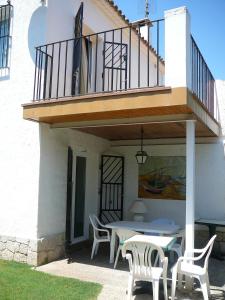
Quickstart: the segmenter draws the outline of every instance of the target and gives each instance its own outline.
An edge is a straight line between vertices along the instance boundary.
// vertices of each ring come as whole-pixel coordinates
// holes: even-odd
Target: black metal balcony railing
[[[4,5],[0,6],[0,69],[9,67],[9,49],[11,41],[10,28],[11,22],[12,10],[13,6],[10,4],[6,4],[8,5]]]
[[[65,40],[36,47],[36,61],[34,85],[33,101],[49,100],[95,93],[120,91],[137,88],[164,86],[164,81],[165,67],[163,58],[164,56],[164,19],[145,22],[145,35],[142,31],[140,22],[129,26],[87,35],[79,38]],[[214,118],[216,113],[214,92],[215,80],[204,59],[197,45],[191,35],[191,88],[193,93]]]
[[[191,35],[191,61],[192,59],[191,68],[192,66],[191,73],[191,85],[192,91],[198,98],[211,114],[213,116],[215,116],[215,111],[214,94],[215,80],[202,55],[193,37]]]
[[[162,26],[164,19],[153,21],[145,24],[145,39],[140,24],[137,24],[125,27],[87,35],[79,38],[60,41],[37,47],[36,50],[36,63],[33,100],[38,101],[48,99],[56,99],[66,97],[76,96],[92,93],[111,92],[137,88],[159,86],[164,84],[164,60],[161,58],[164,47],[160,42],[160,33],[164,30]]]

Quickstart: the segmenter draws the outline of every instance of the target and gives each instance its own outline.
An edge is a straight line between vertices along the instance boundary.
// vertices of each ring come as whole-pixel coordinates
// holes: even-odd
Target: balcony
[[[150,44],[150,28],[155,22],[159,31],[159,24],[164,20],[158,20],[151,23],[149,22],[143,26],[146,33],[149,32],[147,40],[143,39],[143,33],[140,25],[129,26],[83,36],[79,38],[62,41],[42,46],[37,47],[36,52],[36,64],[34,90],[34,101],[40,101],[48,99],[56,100],[56,99],[72,97],[97,93],[103,93],[125,91],[130,89],[157,86],[162,86],[164,83],[164,61],[159,55],[159,44],[156,52]]]
[[[131,125],[146,124],[147,138],[180,137],[185,137],[185,120],[195,119],[197,123],[196,130],[196,136],[216,136],[220,133],[215,102],[215,81],[196,43],[184,24],[189,15],[182,9],[178,15],[167,14],[165,19],[151,21],[147,20],[124,27],[101,32],[88,34],[75,39],[70,39],[40,46],[36,48],[36,59],[33,101],[23,105],[24,118],[35,121],[49,123],[53,127],[63,127],[74,128],[106,138],[114,140],[121,139],[138,138],[139,130],[131,130]],[[115,125],[119,130],[123,124],[123,135],[119,134],[120,130],[114,133],[108,128]],[[174,20],[181,22],[178,30],[174,26]],[[102,130],[102,125],[109,127]]]

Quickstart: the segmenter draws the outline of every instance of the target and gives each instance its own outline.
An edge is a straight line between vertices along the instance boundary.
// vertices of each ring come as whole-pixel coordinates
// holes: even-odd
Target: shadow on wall
[[[37,10],[36,9],[32,15],[29,26],[28,31],[28,44],[30,55],[34,63],[35,63],[35,56],[36,50],[35,52],[35,47],[45,44],[46,40],[46,27],[47,11],[47,7],[45,6],[41,6]]]
[[[40,157],[39,178],[38,217],[38,238],[63,233],[65,232],[66,216],[67,168],[67,146],[64,137],[59,130],[53,130],[46,124],[39,124]]]

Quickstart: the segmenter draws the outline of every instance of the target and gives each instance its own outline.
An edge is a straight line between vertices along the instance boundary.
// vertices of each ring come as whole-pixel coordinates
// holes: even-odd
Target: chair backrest
[[[156,224],[162,224],[175,225],[175,221],[171,219],[165,218],[160,218],[156,219],[150,222],[152,224],[158,225]]]
[[[102,228],[106,228],[105,225],[102,224],[99,219],[96,215],[93,215],[98,225]]]
[[[195,257],[196,262],[197,261],[203,259],[205,256],[204,265],[203,267],[206,272],[208,268],[208,263],[209,259],[213,246],[214,242],[216,238],[216,235],[214,235],[209,241],[205,247],[201,249],[197,249],[199,250],[194,252],[199,254],[199,255]],[[186,250],[184,256],[187,257],[188,257],[188,250]],[[188,261],[188,258],[187,259]]]
[[[144,242],[145,241],[134,241],[135,237],[132,241],[127,240],[124,243],[122,250],[123,257],[127,257],[129,261],[129,265],[130,271],[134,276],[139,278],[142,279],[151,279],[152,277],[152,269],[155,268],[154,265],[155,259],[155,255],[158,255],[159,259],[159,264],[165,272],[167,270],[167,266],[168,262],[167,258],[164,255],[162,248],[148,241]],[[129,254],[126,256],[127,250]]]
[[[90,214],[89,217],[91,224],[93,228],[94,237],[97,239],[99,238],[99,230],[98,232],[99,226],[97,216],[93,214]]]
[[[134,236],[139,234],[140,233],[131,230],[121,229],[117,229],[116,233],[119,238],[119,242],[121,246],[125,241]]]
[[[207,270],[208,268],[208,263],[210,255],[211,254],[214,242],[217,236],[218,235],[214,235],[209,241],[206,246],[206,247],[202,249],[203,251],[203,253],[199,256],[201,256],[204,257],[205,255],[204,269]],[[202,259],[200,257],[198,258]]]
[[[185,230],[183,229],[181,230],[177,233],[172,236],[175,237],[177,239],[177,243],[179,243],[181,247],[182,251],[182,253],[184,252],[185,244]]]

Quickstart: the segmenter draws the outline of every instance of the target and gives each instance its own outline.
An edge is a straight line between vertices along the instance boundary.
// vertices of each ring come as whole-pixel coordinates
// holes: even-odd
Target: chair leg
[[[159,298],[159,280],[153,280],[152,284],[153,286],[153,300],[158,300]]]
[[[129,273],[128,286],[127,299],[130,300],[132,299],[133,283],[133,276],[130,274]]]
[[[164,275],[163,277],[163,281],[164,293],[164,299],[167,300],[168,300],[168,296],[167,285],[167,279]]]
[[[183,280],[183,275],[179,273],[178,274],[178,289],[181,290],[183,286],[182,282]]]
[[[114,270],[116,268],[119,256],[121,250],[119,246],[118,248],[115,261],[114,266]]]
[[[154,267],[156,267],[158,262],[159,262],[159,254],[157,252],[154,263]]]
[[[97,243],[96,246],[95,250],[95,254],[96,256],[99,248],[99,243]]]
[[[174,300],[175,299],[176,287],[177,273],[177,269],[175,268],[172,273],[172,283],[171,296],[171,300]]]
[[[200,276],[200,278],[199,278],[202,290],[204,300],[208,300],[209,298],[208,291],[207,280],[205,274],[204,276]]]
[[[180,247],[179,250],[178,248],[176,252],[178,256],[178,258],[182,256],[182,249]]]
[[[176,258],[175,257],[175,253],[176,253],[178,258],[182,256],[182,252],[181,248],[176,248],[178,249],[174,249],[170,251],[170,260],[171,258],[171,261],[173,256],[173,260],[174,262]]]
[[[210,285],[208,273],[206,275],[206,281],[208,293],[209,298],[211,296]]]
[[[175,261],[174,250],[172,250],[169,252],[169,256],[170,260],[174,262]]]
[[[94,239],[93,243],[91,256],[91,260],[92,260],[95,252],[96,242]]]

